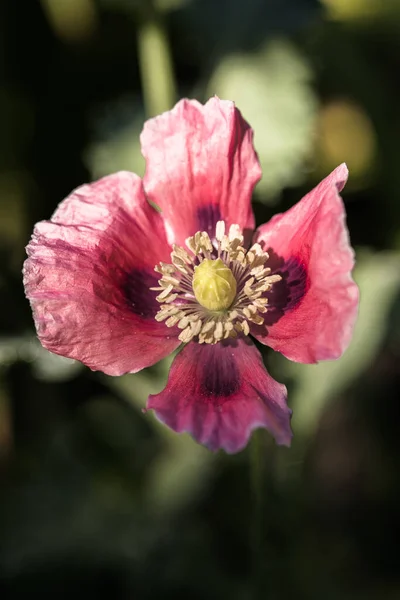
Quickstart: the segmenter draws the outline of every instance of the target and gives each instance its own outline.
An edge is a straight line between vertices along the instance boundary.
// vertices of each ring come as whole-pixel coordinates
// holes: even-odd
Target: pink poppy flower
[[[154,410],[159,419],[177,432],[189,432],[196,440],[214,450],[221,448],[232,454],[245,446],[254,428],[267,427],[278,444],[289,445],[292,435],[285,386],[275,381],[266,371],[260,354],[250,335],[293,360],[305,363],[340,357],[350,341],[358,307],[358,290],[350,275],[354,260],[345,223],[345,211],[339,194],[349,174],[343,163],[297,204],[256,230],[249,244],[255,223],[251,205],[252,190],[262,174],[252,141],[252,131],[232,102],[212,98],[204,106],[195,101],[181,100],[172,110],[146,122],[140,139],[147,167],[143,181],[134,173],[120,172],[74,190],[59,206],[51,219],[37,224],[27,250],[29,257],[24,264],[24,282],[41,343],[52,352],[82,361],[87,367],[113,375],[133,373],[153,364],[184,344],[171,366],[167,385],[161,393],[149,397],[147,407]],[[154,209],[149,200],[161,207],[161,213]]]

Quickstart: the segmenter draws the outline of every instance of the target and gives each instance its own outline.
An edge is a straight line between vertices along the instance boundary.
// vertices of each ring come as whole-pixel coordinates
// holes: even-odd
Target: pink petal
[[[266,315],[266,328],[254,327],[252,332],[258,340],[270,346],[292,360],[305,363],[313,363],[319,360],[339,358],[349,344],[358,311],[358,289],[351,276],[354,260],[354,254],[349,242],[349,237],[345,222],[345,209],[339,193],[344,187],[348,174],[347,166],[343,163],[297,204],[285,213],[274,216],[270,222],[260,227],[255,234],[255,238],[272,256],[271,266],[284,276],[282,282],[275,285],[270,297],[271,309]]]
[[[230,340],[213,345],[203,345],[193,342],[186,345],[173,361],[166,388],[160,393],[149,397],[147,408],[154,409],[160,420],[177,432],[188,432],[198,441],[212,450],[224,449],[227,453],[234,453],[245,447],[253,430],[260,427],[268,429],[275,438],[278,444],[290,445],[292,434],[290,428],[290,418],[291,412],[286,405],[286,387],[271,378],[264,367],[260,353],[249,339]]]
[[[122,172],[104,178],[92,184],[80,187],[61,203],[51,220],[38,223],[27,249],[29,257],[24,264],[24,281],[26,293],[31,302],[38,335],[43,346],[55,353],[79,360],[94,370],[100,370],[111,375],[135,372],[156,362],[179,346],[180,342],[165,325],[154,320],[154,315],[159,306],[149,287],[158,284],[153,268],[161,260],[168,260],[170,250],[165,238],[165,233],[161,216],[147,203],[140,178],[130,173]]]
[[[146,122],[141,137],[142,151],[146,161],[144,184],[147,195],[161,208],[168,227],[168,241],[182,244],[187,237],[200,230],[206,231],[213,236],[216,222],[222,218],[229,225],[236,223],[244,229],[254,229],[254,218],[251,206],[252,191],[261,176],[260,166],[252,144],[253,132],[232,102],[220,100],[214,96],[204,106],[196,101],[182,100],[170,111]]]

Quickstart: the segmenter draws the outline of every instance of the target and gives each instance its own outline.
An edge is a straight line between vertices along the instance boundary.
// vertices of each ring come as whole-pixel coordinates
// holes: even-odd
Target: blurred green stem
[[[12,435],[12,428],[10,402],[8,397],[0,388],[0,476],[2,470],[7,467],[11,455],[13,442]]]
[[[138,31],[138,44],[139,60],[144,101],[147,116],[154,116],[172,108],[176,100],[176,87],[172,60],[167,33],[163,21],[162,16],[157,14],[155,10],[151,10],[144,17]]]
[[[253,571],[253,599],[257,600],[262,597],[263,569],[263,531],[264,527],[263,516],[263,499],[265,468],[264,455],[263,430],[259,429],[254,432],[251,442],[250,449],[250,480],[252,495],[252,507],[251,540],[252,561]]]

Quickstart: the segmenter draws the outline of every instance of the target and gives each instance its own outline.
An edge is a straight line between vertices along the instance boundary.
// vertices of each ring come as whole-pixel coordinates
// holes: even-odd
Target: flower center
[[[194,267],[194,274],[192,282],[193,291],[198,302],[204,307],[212,311],[220,311],[229,308],[236,296],[237,284],[236,280],[230,268],[225,265],[221,258],[215,260],[209,259],[205,259],[198,265]]]
[[[264,321],[263,314],[267,312],[268,298],[263,294],[271,289],[273,284],[281,279],[280,275],[271,275],[271,269],[265,265],[269,258],[259,244],[254,244],[248,251],[242,246],[243,238],[239,225],[232,225],[227,236],[224,221],[219,221],[216,226],[215,238],[212,243],[207,232],[199,232],[185,241],[188,251],[174,244],[171,256],[172,264],[161,263],[155,266],[155,271],[161,274],[158,287],[150,289],[160,292],[156,298],[161,306],[155,318],[170,327],[177,326],[181,331],[179,339],[185,343],[195,338],[200,343],[215,343],[227,338],[250,333],[250,323],[261,325]]]

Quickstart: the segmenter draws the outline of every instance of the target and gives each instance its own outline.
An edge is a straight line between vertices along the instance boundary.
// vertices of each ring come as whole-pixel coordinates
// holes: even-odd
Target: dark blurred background
[[[100,593],[117,599],[140,598],[229,599],[379,600],[400,598],[399,536],[400,452],[399,434],[400,286],[400,2],[394,0],[92,0],[2,0],[0,4],[0,514],[0,600],[37,596],[70,598],[72,593],[96,599]],[[213,94],[235,101],[253,128],[264,176],[255,193],[254,206],[258,225],[286,209],[341,162],[346,161],[352,174],[344,193],[352,241],[357,253],[356,279],[361,289],[360,314],[353,342],[341,360],[313,366],[295,365],[266,349],[265,356],[271,375],[288,386],[295,438],[291,449],[277,448],[265,433],[258,436],[264,452],[260,480],[262,503],[253,495],[249,470],[251,448],[235,456],[212,454],[184,435],[176,435],[141,412],[148,394],[163,388],[171,359],[134,376],[110,378],[43,350],[36,339],[30,309],[22,290],[21,267],[34,222],[49,218],[59,202],[77,185],[122,168],[144,173],[138,138],[145,117],[164,108],[165,97],[157,95],[157,69],[170,83],[170,93],[205,100]]]

